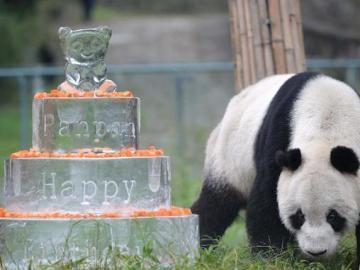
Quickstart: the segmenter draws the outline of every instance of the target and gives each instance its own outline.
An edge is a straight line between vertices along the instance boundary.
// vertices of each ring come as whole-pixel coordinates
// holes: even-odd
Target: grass
[[[241,269],[258,270],[265,269],[269,270],[290,269],[324,269],[338,270],[352,269],[354,266],[355,254],[355,241],[353,233],[346,235],[343,240],[336,256],[329,261],[323,262],[317,262],[309,261],[299,256],[296,248],[291,247],[283,253],[278,255],[270,254],[268,258],[256,257],[251,254],[247,245],[247,240],[243,212],[239,217],[227,231],[223,239],[216,248],[212,248],[207,250],[201,250],[198,258],[193,262],[189,262],[188,258],[177,258],[171,269]],[[50,266],[41,269],[136,269],[159,269],[163,268],[157,261],[152,252],[151,246],[145,246],[143,251],[145,255],[141,258],[136,256],[129,256],[122,254],[116,250],[111,253],[109,258],[106,262],[90,268],[85,259],[66,263],[60,261]],[[0,156],[3,158],[7,157],[11,152],[18,150],[20,145],[18,108],[9,106],[7,107],[0,107]],[[172,191],[173,201],[175,205],[184,206],[190,206],[200,191],[201,184],[198,179],[194,179],[174,177],[172,184]],[[4,269],[1,266],[0,260],[0,269]]]
[[[19,111],[17,107],[9,106],[0,107],[0,157],[3,158],[7,157],[10,153],[15,151],[19,149],[20,145],[20,130],[19,115]]]
[[[355,252],[353,244],[353,236],[347,235],[344,239],[341,247],[337,255],[328,261],[322,262],[309,261],[298,256],[298,250],[294,247],[290,247],[281,254],[275,254],[270,251],[265,257],[256,256],[252,255],[246,245],[240,245],[237,247],[231,247],[223,241],[216,246],[206,250],[201,250],[199,255],[193,262],[186,258],[175,258],[175,263],[170,266],[161,266],[153,252],[151,245],[146,245],[143,250],[143,257],[123,255],[116,250],[111,251],[106,261],[99,262],[94,266],[89,266],[85,259],[74,261],[64,264],[61,261],[41,269],[129,269],[172,269],[184,270],[191,269],[197,270],[204,269],[211,269],[226,270],[230,269],[267,270],[294,269],[305,270],[342,270],[353,269]]]

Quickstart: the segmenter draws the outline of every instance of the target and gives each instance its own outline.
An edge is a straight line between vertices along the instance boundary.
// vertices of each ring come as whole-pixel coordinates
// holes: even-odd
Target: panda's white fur
[[[246,199],[249,194],[255,177],[254,150],[254,145],[256,140],[256,136],[270,102],[279,89],[293,74],[287,74],[285,75],[278,75],[266,78],[253,85],[246,88],[240,93],[232,98],[228,105],[223,118],[216,128],[212,132],[208,140],[205,155],[205,175],[210,172],[216,176],[224,176],[230,184],[237,188]],[[215,182],[214,185],[220,184]]]
[[[339,173],[330,163],[329,154],[332,148],[339,145],[350,147],[360,157],[360,101],[353,89],[341,82],[325,76],[321,76],[308,82],[295,103],[291,123],[292,134],[289,148],[301,148],[302,160],[302,165],[294,172],[283,170],[280,176],[278,184],[278,200],[280,216],[288,229],[293,230],[287,218],[297,208],[301,207],[306,217],[306,221],[296,236],[301,250],[315,253],[323,250],[327,250],[324,256],[332,255],[336,250],[339,234],[335,233],[326,221],[326,215],[329,209],[334,208],[347,220],[346,225],[348,229],[354,228],[358,221],[360,200],[359,177],[355,175]]]
[[[319,75],[307,81],[293,105],[289,119],[291,131],[289,149],[300,148],[302,160],[300,167],[294,171],[283,169],[278,180],[277,191],[277,201],[281,220],[287,229],[294,234],[302,251],[307,255],[327,251],[321,256],[329,256],[335,252],[341,233],[335,232],[326,220],[329,209],[335,209],[340,215],[346,219],[346,229],[352,229],[357,224],[359,216],[360,194],[360,180],[357,174],[341,173],[330,164],[330,151],[337,146],[345,146],[351,148],[359,158],[360,154],[360,99],[353,89],[341,82],[323,75]],[[256,138],[270,104],[282,85],[295,74],[270,76],[245,89],[239,94],[232,98],[221,121],[210,136],[206,148],[205,175],[211,175],[207,184],[215,188],[221,189],[226,184],[236,189],[239,195],[231,195],[231,198],[241,197],[245,202],[249,199],[256,175],[256,169],[254,161]],[[305,216],[305,222],[299,230],[295,230],[290,223],[289,218],[300,207]],[[198,201],[194,206],[194,211],[200,213],[200,219],[203,212]]]

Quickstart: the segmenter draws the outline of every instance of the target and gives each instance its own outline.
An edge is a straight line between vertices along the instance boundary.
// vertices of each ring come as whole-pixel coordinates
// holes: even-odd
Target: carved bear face
[[[81,63],[88,63],[90,64],[99,60],[104,60],[109,41],[112,32],[111,29],[105,26],[93,28],[94,29],[72,30],[67,27],[61,27],[59,30],[59,37],[61,41],[63,49],[64,54],[67,60],[75,65],[76,62]]]

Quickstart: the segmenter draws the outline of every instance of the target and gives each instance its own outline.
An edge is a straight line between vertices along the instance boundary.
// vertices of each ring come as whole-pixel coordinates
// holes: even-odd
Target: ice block
[[[5,160],[5,208],[16,211],[51,211],[60,210],[64,211],[97,212],[102,212],[111,210],[136,208],[153,209],[170,206],[170,158],[165,156],[158,157],[90,158],[22,158]]]
[[[124,147],[130,147],[137,148],[140,128],[139,119],[140,99],[135,97],[130,98],[118,97],[103,98],[56,98],[34,99],[33,104],[33,114],[32,118],[33,132],[33,148],[41,152],[54,151],[67,152],[82,148],[90,148],[105,147],[115,149],[120,149]]]
[[[185,216],[159,217],[150,217],[118,219],[0,219],[0,254],[3,265],[9,269],[29,269],[28,266],[31,262],[32,269],[39,269],[41,265],[48,265],[59,261],[65,263],[71,260],[75,261],[84,258],[87,267],[102,266],[107,262],[109,267],[115,267],[109,263],[116,252],[120,252],[125,255],[142,255],[144,245],[152,246],[154,255],[164,264],[169,264],[175,256],[188,256],[193,259],[196,255],[199,244],[198,218],[195,214]]]

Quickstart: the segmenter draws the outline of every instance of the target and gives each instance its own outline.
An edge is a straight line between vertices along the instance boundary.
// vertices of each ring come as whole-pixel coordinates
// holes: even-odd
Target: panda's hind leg
[[[199,215],[200,236],[201,246],[206,247],[217,243],[227,228],[235,219],[238,215],[240,209],[245,207],[246,201],[240,192],[235,188],[219,177],[215,178],[214,176],[208,175],[205,179],[199,198],[191,207],[192,212]]]

